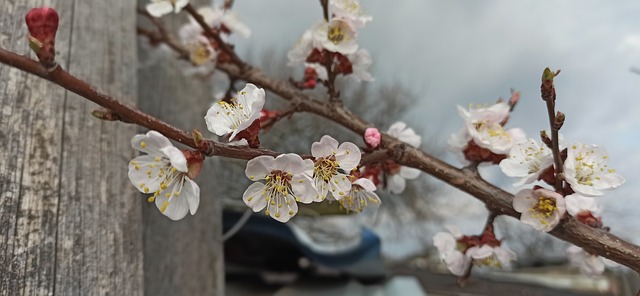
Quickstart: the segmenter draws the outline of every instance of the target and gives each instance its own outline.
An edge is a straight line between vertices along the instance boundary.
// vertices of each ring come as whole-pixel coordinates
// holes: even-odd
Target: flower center
[[[289,215],[294,215],[294,211],[291,207],[291,203],[295,196],[292,190],[291,183],[293,175],[290,173],[278,170],[274,170],[265,178],[266,182],[266,186],[262,194],[267,196],[266,200],[267,204],[267,209],[265,212],[266,215],[270,215],[270,213],[275,211],[275,217],[279,218],[282,212],[285,205]]]
[[[605,163],[607,156],[602,156],[602,159],[596,159],[593,157],[594,151],[590,150],[591,151],[580,151],[575,157],[575,163],[576,179],[578,183],[583,185],[592,186],[594,179],[599,180],[600,178],[598,174],[607,172],[608,173],[612,173],[616,171],[612,169],[608,169]],[[575,146],[571,148],[575,149]]]
[[[480,121],[473,123],[473,124],[476,130],[480,132],[486,132],[490,137],[510,140],[510,136],[503,128],[500,124],[490,123],[492,122],[486,121]]]
[[[158,178],[160,181],[160,187],[148,198],[148,202],[153,202],[163,191],[168,200],[164,202],[161,208],[162,213],[168,205],[171,198],[179,196],[184,183],[184,173],[179,171],[174,167],[173,167],[168,159],[160,157],[155,157],[154,162],[142,165],[136,161],[131,162],[134,166],[135,170],[147,169],[146,173],[150,182],[157,182]],[[149,187],[144,182],[137,185],[146,193],[150,193]],[[181,182],[177,186],[173,186],[170,192],[165,189],[169,188],[175,182]],[[140,144],[143,146],[144,142]]]
[[[197,65],[202,65],[208,62],[211,58],[213,53],[207,45],[207,44],[200,42],[198,42],[191,54],[191,61]]]
[[[323,180],[323,181],[328,183],[334,175],[337,175],[339,166],[337,160],[336,162],[335,156],[325,157],[319,158],[315,161],[314,166],[314,178]]]
[[[533,204],[529,210],[531,213],[531,217],[534,218],[539,219],[543,225],[548,223],[546,219],[550,217],[554,212],[558,210],[555,199],[547,197],[540,196],[537,202]]]
[[[250,113],[248,109],[243,104],[239,103],[236,100],[230,103],[223,101],[219,101],[218,104],[222,107],[224,111],[226,116],[222,116],[229,124],[232,129],[237,129],[243,122],[247,121],[250,117]],[[216,114],[220,114],[219,110]]]
[[[502,268],[502,265],[495,254],[492,254],[492,255],[486,258],[473,260],[473,263],[478,266],[487,266],[497,268]]]
[[[357,184],[352,184],[351,190],[348,195],[342,198],[339,202],[342,207],[346,209],[347,213],[351,210],[356,212],[360,212],[366,207],[367,207],[369,202],[373,204],[378,204],[379,200],[374,199],[371,194],[368,194],[368,191],[361,186]]]
[[[344,39],[344,41],[348,40],[348,37],[347,37],[345,32],[342,27],[340,23],[332,26],[331,25],[328,29],[328,39],[336,45],[340,44]]]

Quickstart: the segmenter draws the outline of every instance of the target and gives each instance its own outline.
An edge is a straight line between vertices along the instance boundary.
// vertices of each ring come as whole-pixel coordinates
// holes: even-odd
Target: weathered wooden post
[[[134,153],[130,148],[130,136],[137,130],[134,126],[97,120],[89,114],[98,106],[49,82],[0,64],[0,295],[140,295],[144,292],[143,271],[143,247],[142,200],[128,184],[126,165]],[[61,17],[57,41],[58,61],[66,69],[101,89],[131,103],[136,99],[136,66],[135,5],[126,1],[61,1],[10,0],[0,2],[0,46],[29,55],[24,17],[29,9],[47,4],[56,8]]]
[[[97,106],[53,84],[4,65],[0,65],[0,295],[205,295],[222,294],[223,284],[219,205],[207,192],[206,182],[200,182],[203,201],[197,215],[172,224],[130,186],[127,176],[127,162],[136,154],[130,147],[130,138],[138,131],[135,126],[114,122],[103,122],[89,115]],[[58,62],[66,69],[105,92],[113,95],[183,128],[202,127],[201,114],[211,98],[207,84],[183,80],[175,62],[163,61],[137,72],[138,54],[145,61],[145,48],[137,49],[146,41],[136,39],[136,4],[128,1],[60,1],[10,0],[0,3],[0,46],[24,54],[29,54],[23,17],[30,8],[46,5],[54,7],[61,15],[56,46]],[[171,69],[172,73],[158,74],[158,69]]]

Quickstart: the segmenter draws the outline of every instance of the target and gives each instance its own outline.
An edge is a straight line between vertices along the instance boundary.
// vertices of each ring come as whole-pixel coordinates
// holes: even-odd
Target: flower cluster
[[[474,235],[470,236],[462,235],[456,228],[450,227],[449,232],[439,232],[433,238],[433,242],[450,272],[455,275],[462,276],[469,271],[472,263],[477,266],[485,266],[499,268],[509,265],[511,261],[516,260],[516,254],[512,252],[509,248],[503,246],[501,241],[496,239],[491,226],[486,229],[481,236]]]
[[[556,192],[539,187],[535,190],[524,189],[517,193],[514,200],[514,209],[521,213],[521,220],[539,230],[550,231],[567,211],[582,222],[596,228],[602,227],[601,220],[592,215],[598,212],[594,197],[603,194],[603,190],[613,189],[624,183],[624,178],[605,164],[608,157],[603,148],[593,145],[575,143],[568,146],[561,157],[563,162],[564,180],[566,184],[560,191]],[[555,172],[552,152],[544,145],[538,145],[533,139],[529,139],[513,148],[508,158],[500,162],[500,167],[506,175],[522,179],[513,185],[529,184],[539,179],[553,186],[555,182]],[[589,214],[578,214],[585,211]]]
[[[567,213],[582,223],[594,228],[604,228],[599,213],[600,209],[594,197],[603,195],[604,191],[616,188],[625,182],[624,178],[607,165],[608,154],[600,146],[575,143],[566,146],[561,136],[556,133],[564,121],[564,114],[560,113],[553,118],[553,126],[556,130],[555,139],[548,138],[546,131],[541,132],[542,143],[530,138],[526,139],[521,129],[504,129],[510,113],[520,97],[520,93],[512,91],[512,97],[507,103],[500,101],[495,105],[464,108],[458,106],[458,112],[465,122],[465,127],[449,138],[449,146],[461,156],[463,162],[498,164],[504,174],[519,179],[512,185],[520,186],[540,181],[554,188],[550,190],[538,185],[520,190],[513,198],[513,208],[520,213],[520,220],[538,230],[546,232],[553,230]],[[566,251],[571,264],[578,267],[583,274],[593,275],[601,273],[604,269],[603,260],[576,247],[571,247]],[[450,249],[445,258],[453,273],[460,273],[467,260]],[[557,174],[556,162],[562,164],[562,174]],[[556,160],[552,149],[557,144]],[[543,88],[548,85],[548,81],[543,78]],[[458,243],[458,252],[460,247],[467,245]],[[553,95],[553,90],[547,94]]]
[[[514,146],[525,139],[525,134],[521,129],[515,128],[506,130],[503,126],[506,124],[512,105],[502,102],[487,107],[483,106],[470,106],[466,109],[457,105],[459,115],[463,118],[465,126],[461,130],[450,137],[448,143],[451,150],[457,153],[459,153],[463,162],[471,162],[475,163],[488,162],[496,164],[506,157],[506,156]]]
[[[312,29],[305,31],[300,40],[288,54],[289,62],[291,66],[304,63],[306,68],[303,81],[299,86],[303,88],[314,88],[318,81],[326,81],[328,77],[328,70],[336,74],[351,75],[358,81],[372,81],[373,77],[368,71],[372,63],[371,57],[366,50],[358,48],[357,37],[357,30],[365,26],[372,18],[363,14],[359,2],[355,0],[329,0],[329,7],[331,14],[331,18],[315,25]]]
[[[392,160],[386,160],[382,162],[370,164],[362,167],[358,173],[359,177],[365,178],[371,181],[377,186],[383,187],[393,194],[399,194],[403,192],[406,186],[406,180],[416,179],[420,175],[420,170],[400,165]],[[403,122],[396,122],[388,129],[387,134],[414,147],[419,147],[421,142],[421,137],[413,129],[409,127]],[[368,149],[373,150],[378,149],[381,135],[376,129],[372,128],[366,130],[363,137]]]
[[[355,144],[348,142],[340,144],[330,136],[324,135],[320,141],[312,144],[311,150],[314,160],[302,158],[295,154],[285,154],[277,157],[267,156],[260,156],[249,161],[245,172],[247,177],[252,181],[265,180],[265,183],[256,182],[249,186],[243,196],[244,202],[256,212],[266,209],[264,213],[281,222],[286,222],[294,216],[298,210],[297,202],[305,203],[320,202],[328,198],[336,200],[348,211],[354,211],[358,212],[368,205],[378,205],[381,201],[374,192],[376,187],[367,179],[357,179],[349,173],[354,170],[360,162],[361,154],[359,149]]]

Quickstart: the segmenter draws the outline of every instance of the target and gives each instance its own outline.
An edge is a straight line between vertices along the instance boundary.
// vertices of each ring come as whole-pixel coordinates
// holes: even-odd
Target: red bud
[[[58,14],[53,8],[35,8],[30,10],[26,15],[25,19],[29,32],[29,40],[31,49],[35,52],[42,64],[43,64],[49,68],[55,67],[55,37],[57,32],[59,20]]]

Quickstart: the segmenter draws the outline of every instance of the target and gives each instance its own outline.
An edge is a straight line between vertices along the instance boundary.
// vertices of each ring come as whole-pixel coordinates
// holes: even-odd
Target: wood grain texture
[[[208,158],[205,162],[202,173],[196,180],[201,190],[200,204],[197,213],[193,216],[189,215],[180,221],[171,221],[160,213],[153,204],[148,204],[143,211],[144,223],[144,253],[145,295],[224,295],[224,277],[221,232],[221,204],[215,194],[223,194],[216,191],[216,171],[219,167],[215,158]],[[211,80],[185,76],[182,71],[190,65],[184,61],[178,61],[173,52],[152,48],[146,38],[140,37],[138,41],[139,47],[139,58],[141,66],[138,77],[139,103],[140,109],[184,130],[200,129],[205,137],[213,136],[206,129],[204,118],[206,111],[213,102]],[[171,31],[175,34],[180,26],[188,20],[183,14],[178,16],[166,16],[162,19]],[[140,15],[139,24],[147,28],[154,28],[144,17]],[[194,5],[205,5],[209,1],[190,1]],[[139,1],[140,6],[147,2]]]
[[[136,129],[132,126],[95,120],[89,113],[96,105],[34,76],[0,65],[0,295],[143,295],[142,217],[140,197],[128,183],[126,173],[128,160],[134,155],[129,142]],[[135,5],[126,1],[63,1],[5,0],[0,3],[0,45],[20,53],[29,54],[23,17],[30,8],[44,5],[53,7],[60,13],[60,26],[57,37],[58,60],[63,67],[107,92],[134,103],[136,94]]]

